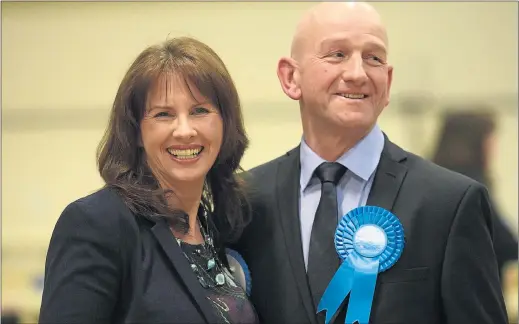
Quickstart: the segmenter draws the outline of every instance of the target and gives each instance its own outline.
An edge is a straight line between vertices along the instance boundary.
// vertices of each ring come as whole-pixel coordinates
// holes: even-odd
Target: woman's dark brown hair
[[[187,214],[167,204],[167,196],[175,193],[161,188],[147,164],[143,148],[139,146],[141,133],[140,124],[145,112],[148,93],[151,85],[160,77],[166,74],[173,74],[184,78],[187,83],[193,85],[218,108],[223,121],[223,142],[215,163],[207,175],[201,204],[215,216],[212,221],[221,225],[217,227],[228,229],[220,233],[222,240],[231,240],[240,234],[247,217],[242,206],[247,205],[243,189],[235,174],[240,168],[240,162],[249,142],[244,129],[239,97],[236,88],[223,62],[213,50],[202,42],[186,37],[181,37],[168,40],[161,44],[149,47],[140,54],[129,68],[120,85],[114,101],[107,129],[98,149],[98,165],[99,171],[107,186],[117,189],[127,205],[134,213],[150,218],[166,217],[176,230],[188,231]]]
[[[458,107],[453,107],[447,110],[458,110],[460,111],[448,112],[443,117],[443,126],[440,133],[435,153],[433,154],[432,161],[448,169],[458,172],[474,179],[490,187],[490,180],[488,174],[484,145],[485,141],[494,131],[496,126],[495,117],[491,109],[483,106],[478,106],[468,110]]]

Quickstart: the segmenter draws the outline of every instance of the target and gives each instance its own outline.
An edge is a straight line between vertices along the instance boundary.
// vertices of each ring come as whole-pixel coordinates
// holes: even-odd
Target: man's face
[[[302,40],[301,51],[297,58],[298,64],[298,77],[296,81],[300,89],[301,112],[303,117],[321,128],[334,126],[365,129],[369,129],[375,124],[378,117],[389,102],[389,95],[392,77],[392,67],[387,64],[387,44],[385,31],[379,20],[368,15],[356,14],[342,14],[338,12],[322,19],[315,19],[311,27],[312,32]]]

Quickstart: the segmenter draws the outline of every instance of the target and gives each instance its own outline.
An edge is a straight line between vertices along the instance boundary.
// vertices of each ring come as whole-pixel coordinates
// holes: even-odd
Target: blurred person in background
[[[448,111],[442,117],[442,126],[436,147],[431,159],[437,164],[471,178],[485,185],[489,191],[492,200],[494,185],[490,174],[491,162],[495,157],[496,143],[496,115],[490,107],[480,105],[468,107],[449,107],[444,111]],[[494,248],[496,255],[505,299],[510,322],[517,323],[518,313],[517,295],[518,291],[518,243],[517,238],[507,225],[494,200],[492,203],[494,211]]]
[[[20,316],[19,312],[12,310],[6,309],[2,309],[1,314],[0,323],[3,324],[18,324],[22,321],[20,321]]]
[[[248,143],[243,123],[238,93],[225,65],[214,51],[205,44],[190,38],[175,38],[144,50],[131,65],[120,85],[114,102],[108,127],[98,151],[99,172],[106,184],[104,188],[69,204],[59,218],[53,232],[46,259],[44,284],[39,323],[256,323],[256,313],[244,291],[235,280],[226,260],[223,242],[238,234],[246,221],[246,215],[240,207],[244,201],[243,191],[235,174]],[[227,232],[217,230],[219,221],[227,224]]]
[[[439,134],[439,139],[431,159],[434,163],[471,178],[485,185],[489,191],[491,200],[494,186],[490,174],[491,161],[495,158],[496,140],[496,118],[492,110],[486,107],[474,107],[470,111],[462,110],[458,107],[450,107],[442,118],[442,127]],[[494,227],[494,247],[501,276],[507,263],[518,260],[518,241],[506,224],[493,200],[493,208],[495,212]]]

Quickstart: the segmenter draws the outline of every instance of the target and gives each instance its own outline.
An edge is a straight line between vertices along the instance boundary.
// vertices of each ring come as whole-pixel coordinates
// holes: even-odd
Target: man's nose
[[[352,82],[356,84],[360,84],[367,81],[368,77],[364,68],[364,61],[361,55],[353,55],[345,62],[342,77],[345,82]]]

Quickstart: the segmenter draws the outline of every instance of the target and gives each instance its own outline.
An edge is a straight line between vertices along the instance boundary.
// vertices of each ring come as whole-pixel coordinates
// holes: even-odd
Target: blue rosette
[[[328,324],[333,317],[348,294],[350,294],[350,298],[345,323],[352,324],[356,322],[363,323],[368,323],[378,274],[392,267],[398,260],[403,252],[404,244],[404,233],[402,224],[396,216],[383,208],[372,206],[366,206],[353,209],[342,218],[338,225],[334,239],[336,250],[342,261],[341,265],[327,287],[319,303],[317,312],[326,311],[326,319],[324,323]]]
[[[251,276],[250,271],[245,261],[241,255],[237,251],[227,248],[226,249],[226,256],[233,276],[235,280],[237,280],[240,285],[244,290],[248,296],[250,296],[252,284]]]

